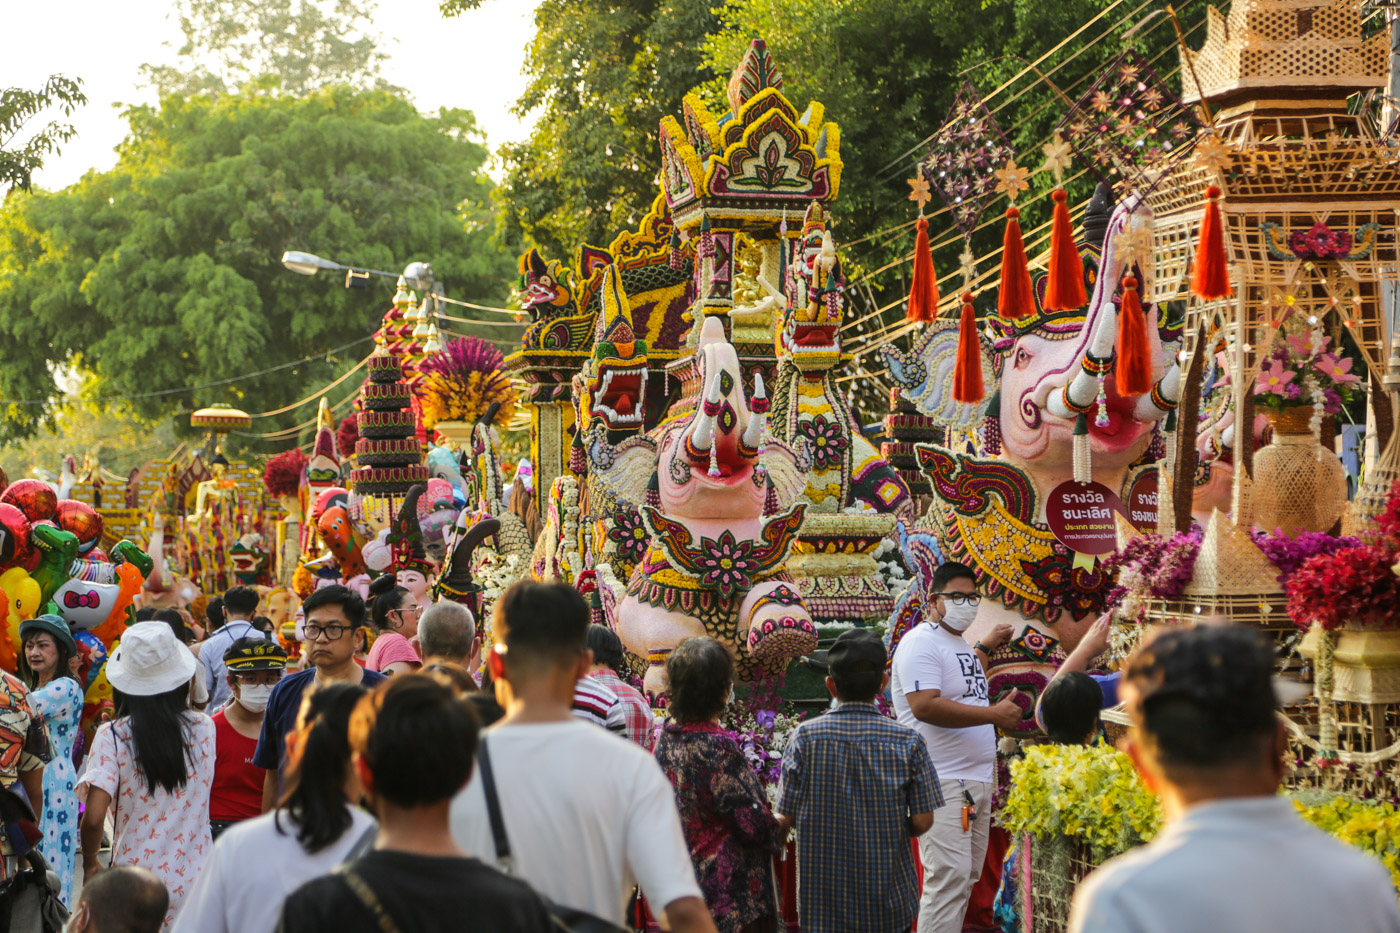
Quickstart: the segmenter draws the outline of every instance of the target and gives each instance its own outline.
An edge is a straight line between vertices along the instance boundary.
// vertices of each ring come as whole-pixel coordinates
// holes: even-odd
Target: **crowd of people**
[[[304,601],[301,670],[257,617],[257,591],[236,586],[210,607],[205,635],[183,613],[153,614],[129,627],[105,666],[116,704],[82,756],[74,756],[83,697],[74,678],[76,647],[63,619],[47,615],[22,623],[20,677],[0,676],[0,805],[7,872],[15,872],[17,839],[35,842],[58,879],[57,895],[80,933],[418,932],[469,927],[488,931],[625,930],[651,915],[676,933],[772,933],[784,927],[773,862],[796,832],[797,913],[804,933],[937,933],[977,928],[985,864],[998,858],[990,827],[997,731],[1021,721],[1015,695],[990,702],[986,659],[1012,632],[1000,626],[974,645],[964,637],[980,602],[971,570],[951,562],[939,569],[927,619],[902,638],[892,658],[875,632],[854,627],[810,661],[824,672],[832,708],[798,726],[783,753],[775,800],[723,721],[737,682],[734,659],[720,642],[703,636],[680,643],[665,660],[670,702],[662,720],[626,677],[622,646],[571,586],[521,581],[496,599],[485,653],[470,611],[452,602],[419,607],[391,576],[376,580],[368,601],[344,586],[322,587]],[[1127,750],[1162,802],[1171,826],[1153,843],[1100,869],[1078,893],[1070,922],[1074,932],[1227,929],[1400,931],[1395,893],[1381,865],[1305,825],[1279,797],[1283,744],[1271,679],[1273,650],[1245,628],[1184,628],[1151,640],[1112,677],[1088,673],[1107,645],[1106,621],[1091,630],[1044,691],[1036,713],[1049,741],[1073,744],[1102,740],[1098,711],[1122,695],[1135,724]]]

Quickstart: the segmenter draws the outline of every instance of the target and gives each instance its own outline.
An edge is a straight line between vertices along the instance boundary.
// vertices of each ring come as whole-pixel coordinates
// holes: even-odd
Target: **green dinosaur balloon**
[[[77,536],[70,532],[48,525],[35,525],[31,531],[31,543],[42,554],[38,566],[30,575],[41,587],[41,602],[45,603],[51,600],[54,594],[71,576],[73,563],[78,554],[79,542]]]
[[[131,563],[140,571],[143,578],[149,577],[154,567],[154,560],[130,540],[123,539],[114,546],[110,552],[113,564]]]

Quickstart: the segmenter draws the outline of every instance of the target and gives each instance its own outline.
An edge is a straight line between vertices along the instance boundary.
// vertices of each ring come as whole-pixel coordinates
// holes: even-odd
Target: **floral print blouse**
[[[655,756],[673,786],[685,836],[700,886],[720,933],[737,933],[755,921],[778,914],[771,859],[781,846],[783,836],[769,807],[765,791],[733,737],[715,723],[667,724],[657,744]]]

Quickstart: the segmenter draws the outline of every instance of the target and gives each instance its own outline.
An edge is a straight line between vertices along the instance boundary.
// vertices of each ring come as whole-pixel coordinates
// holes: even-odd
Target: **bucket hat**
[[[68,624],[62,617],[55,614],[46,614],[22,622],[19,628],[21,643],[30,632],[42,632],[51,635],[57,643],[66,646],[70,657],[77,655],[78,650]]]
[[[132,696],[151,696],[168,692],[188,683],[193,676],[198,662],[189,649],[178,640],[168,624],[157,621],[143,621],[127,627],[105,667],[109,682],[117,690]]]

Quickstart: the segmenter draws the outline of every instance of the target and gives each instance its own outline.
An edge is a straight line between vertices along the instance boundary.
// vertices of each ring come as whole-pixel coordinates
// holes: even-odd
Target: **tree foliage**
[[[536,33],[526,52],[527,88],[515,107],[521,115],[538,110],[538,120],[529,139],[500,149],[506,175],[496,196],[501,235],[510,240],[529,238],[557,258],[567,258],[581,242],[606,243],[621,229],[638,221],[654,199],[659,165],[658,130],[661,117],[679,111],[683,95],[715,75],[702,62],[702,43],[718,22],[708,3],[685,3],[662,0],[543,0],[535,12]],[[476,7],[474,0],[448,0],[443,6],[448,13]]]
[[[370,32],[375,6],[371,0],[178,0],[175,10],[185,42],[178,50],[179,65],[142,65],[144,80],[162,96],[254,90],[300,96],[326,86],[388,87],[379,76],[386,54],[379,49],[379,37]]]
[[[109,397],[178,390],[130,401],[135,415],[154,418],[222,401],[256,412],[281,407],[318,389],[367,351],[369,346],[260,377],[195,392],[186,388],[317,355],[371,333],[388,306],[390,280],[367,291],[343,289],[332,275],[309,279],[287,272],[279,262],[284,249],[310,250],[350,265],[395,270],[414,260],[429,260],[451,296],[497,304],[511,272],[510,259],[488,243],[490,181],[481,173],[487,154],[471,114],[457,109],[421,116],[409,101],[387,92],[333,88],[300,99],[258,96],[168,98],[160,108],[134,108],[117,166],[60,192],[16,194],[0,210],[0,339],[8,349],[0,377],[0,440],[29,435],[53,418],[59,368],[71,366],[95,376],[93,392]],[[257,424],[262,432],[287,427],[314,414],[311,406]]]
[[[23,139],[29,122],[50,108],[57,108],[63,117],[71,116],[75,109],[88,101],[81,89],[82,80],[56,75],[50,77],[38,91],[12,87],[0,91],[0,185],[9,190],[29,190],[33,173],[40,168],[46,155],[59,153],[61,144],[76,136],[76,129],[68,123],[53,119]]]

